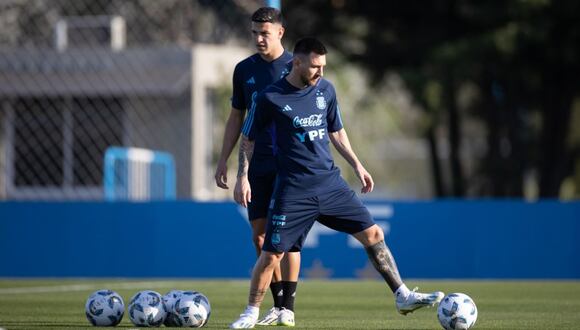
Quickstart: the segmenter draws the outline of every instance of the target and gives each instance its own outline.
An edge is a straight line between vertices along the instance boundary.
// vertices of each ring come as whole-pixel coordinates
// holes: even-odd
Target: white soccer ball
[[[93,326],[115,326],[121,322],[124,314],[124,303],[120,295],[111,290],[104,289],[93,292],[88,298],[85,305],[86,317]]]
[[[163,324],[166,316],[166,312],[162,300],[162,296],[157,292],[148,290],[144,290],[137,293],[132,297],[128,307],[129,316],[133,324],[139,327],[158,327]]]
[[[471,328],[476,322],[478,313],[477,308],[473,300],[465,294],[461,293],[451,293],[444,297],[440,303],[438,309],[438,318],[441,325],[448,330],[463,330]]]
[[[165,294],[162,298],[163,303],[165,307],[167,313],[166,318],[163,324],[168,327],[177,327],[181,326],[181,322],[177,316],[177,314],[173,311],[176,300],[180,297],[184,291],[182,290],[171,290]]]
[[[203,327],[208,322],[211,312],[211,307],[208,298],[201,293],[193,291],[185,291],[175,302],[174,307],[172,312],[176,314],[181,326],[197,328]]]

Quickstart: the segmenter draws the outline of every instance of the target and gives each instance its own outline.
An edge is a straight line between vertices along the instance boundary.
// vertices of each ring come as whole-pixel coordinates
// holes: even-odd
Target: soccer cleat
[[[294,313],[293,311],[285,308],[281,308],[279,313],[278,324],[280,326],[284,326],[293,327],[295,326]]]
[[[250,312],[250,311],[246,310],[244,313],[240,314],[240,315],[239,319],[230,324],[229,328],[232,329],[243,329],[254,328],[255,325],[257,321],[257,315]]]
[[[414,288],[413,290],[406,299],[399,297],[396,300],[396,305],[397,309],[400,314],[405,315],[423,307],[432,306],[441,301],[444,296],[444,293],[439,291],[430,293],[420,293],[415,291],[419,288]]]
[[[279,316],[280,312],[280,309],[276,307],[272,307],[263,318],[259,320],[256,324],[259,325],[264,326],[277,325],[278,323]]]

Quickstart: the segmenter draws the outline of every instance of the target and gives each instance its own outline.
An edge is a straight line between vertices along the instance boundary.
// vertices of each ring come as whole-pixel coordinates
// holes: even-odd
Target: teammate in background
[[[217,187],[228,189],[227,180],[227,161],[239,137],[246,109],[250,109],[253,101],[257,94],[267,86],[288,74],[293,56],[285,50],[281,42],[284,32],[282,16],[279,10],[268,7],[264,7],[257,10],[252,16],[251,29],[257,52],[236,65],[233,77],[233,85],[232,108],[226,125],[222,148],[215,175]],[[272,146],[272,137],[270,129],[266,128],[256,138],[255,156],[249,167],[249,181],[254,189],[252,197],[248,202],[248,215],[252,229],[252,238],[258,255],[260,255],[265,233],[266,219],[276,174],[276,169]],[[293,318],[289,320],[284,314],[294,309],[294,300],[300,268],[300,253],[290,251],[280,266],[275,267],[270,287],[274,300],[274,307],[257,323],[261,325],[293,325]]]
[[[231,324],[231,328],[252,328],[256,323],[261,303],[273,272],[286,252],[300,249],[315,220],[333,229],[350,234],[363,244],[370,260],[389,286],[395,297],[396,307],[401,314],[407,314],[421,307],[433,305],[443,298],[443,292],[435,292],[427,294],[410,291],[401,279],[394,258],[385,243],[383,231],[374,222],[369,212],[355,193],[340,176],[340,171],[334,164],[329,147],[329,140],[354,169],[363,186],[361,192],[367,193],[373,190],[373,179],[360,162],[351,147],[341,119],[334,88],[331,83],[322,78],[327,50],[321,42],[314,38],[305,38],[298,41],[294,49],[293,67],[289,75],[266,88],[256,99],[254,107],[249,115],[250,124],[244,126],[240,154],[240,161],[235,193],[235,200],[244,207],[250,201],[253,185],[248,183],[248,165],[255,151],[255,140],[261,131],[273,123],[275,127],[278,174],[273,204],[269,217],[262,253],[255,264],[252,276],[248,304],[240,318]]]

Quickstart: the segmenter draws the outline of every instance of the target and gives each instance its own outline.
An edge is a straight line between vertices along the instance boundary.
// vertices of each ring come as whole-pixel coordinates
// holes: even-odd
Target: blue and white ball
[[[131,298],[128,308],[129,317],[134,325],[140,327],[158,327],[162,325],[166,316],[165,308],[163,304],[162,297],[159,293],[149,290],[145,290],[137,293]]]
[[[211,313],[211,308],[210,303],[207,297],[201,293],[193,291],[185,291],[175,302],[173,312],[176,314],[181,326],[197,328],[203,327],[209,320]]]
[[[125,308],[123,300],[119,294],[111,290],[104,289],[96,291],[89,296],[86,302],[85,307],[86,316],[90,323],[95,326],[115,326],[120,323],[124,315],[124,308]]]
[[[181,327],[181,322],[177,316],[177,314],[173,311],[176,300],[182,296],[183,290],[171,290],[165,294],[162,298],[163,303],[165,307],[167,313],[166,318],[163,324],[168,327]]]
[[[477,308],[473,300],[465,294],[461,293],[451,293],[444,297],[440,303],[438,309],[438,318],[441,325],[448,330],[465,330],[471,328],[476,322],[478,314]]]

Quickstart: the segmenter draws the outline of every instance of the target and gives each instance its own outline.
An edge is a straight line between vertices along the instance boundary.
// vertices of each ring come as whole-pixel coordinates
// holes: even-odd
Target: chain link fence
[[[213,159],[219,149],[231,91],[231,74],[234,65],[251,51],[247,18],[265,2],[256,0],[217,1],[201,0],[8,0],[0,2],[0,200],[103,200],[104,154],[111,145],[169,152],[175,159],[177,197],[206,199],[220,195],[213,187]]]

